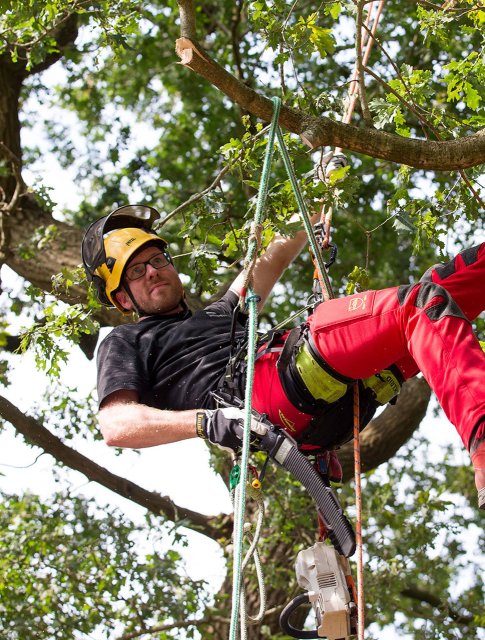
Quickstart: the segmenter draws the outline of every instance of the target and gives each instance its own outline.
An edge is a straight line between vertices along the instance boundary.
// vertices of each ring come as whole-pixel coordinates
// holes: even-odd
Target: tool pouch
[[[373,376],[363,380],[363,384],[366,389],[370,389],[376,401],[380,405],[384,405],[395,400],[401,389],[402,384],[404,380],[398,368],[394,364],[392,366],[379,372]]]

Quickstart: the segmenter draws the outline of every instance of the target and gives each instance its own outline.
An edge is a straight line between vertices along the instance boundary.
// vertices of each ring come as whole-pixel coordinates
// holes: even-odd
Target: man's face
[[[126,280],[130,290],[139,307],[147,314],[169,315],[184,310],[181,302],[183,295],[183,286],[175,269],[171,263],[160,269],[155,269],[151,264],[145,264],[146,271],[143,276],[134,280]],[[150,246],[136,254],[129,262],[127,266],[131,267],[137,264],[145,263],[156,255],[162,250],[157,246]],[[118,301],[126,310],[135,310],[133,304],[123,287],[116,295]]]

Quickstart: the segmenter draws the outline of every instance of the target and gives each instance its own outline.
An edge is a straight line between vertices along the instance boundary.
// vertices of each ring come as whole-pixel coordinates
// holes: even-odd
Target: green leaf
[[[479,93],[469,82],[464,84],[465,100],[468,107],[474,110],[478,109],[482,100],[482,96]]]

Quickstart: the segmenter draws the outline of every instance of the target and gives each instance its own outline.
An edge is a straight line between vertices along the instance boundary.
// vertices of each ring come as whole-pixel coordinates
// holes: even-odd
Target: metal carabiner
[[[332,242],[329,242],[327,248],[330,252],[330,257],[329,261],[325,263],[325,266],[328,270],[330,267],[336,260],[338,252],[338,248],[336,244]]]

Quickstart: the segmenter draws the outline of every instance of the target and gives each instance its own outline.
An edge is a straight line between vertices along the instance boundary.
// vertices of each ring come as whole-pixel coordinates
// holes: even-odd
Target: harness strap
[[[337,373],[324,359],[318,351],[307,325],[303,325],[292,330],[286,340],[283,350],[277,363],[277,367],[281,383],[286,394],[291,403],[303,412],[312,415],[316,415],[325,407],[344,396],[353,380]]]
[[[318,349],[311,333],[308,329],[305,335],[306,344],[310,353],[312,358],[318,363],[318,365],[334,378],[336,380],[340,382],[348,385],[354,382],[354,379],[340,374],[333,369],[325,360],[318,350]]]
[[[292,329],[289,333],[286,339],[280,356],[276,364],[278,372],[281,374],[286,371],[293,358],[295,348],[300,344],[306,331],[306,325],[301,325]]]
[[[376,400],[379,405],[384,405],[388,403],[395,403],[397,397],[400,392],[404,379],[401,372],[396,365],[391,365],[390,367],[379,372],[373,376],[362,381],[365,388],[371,390]]]

